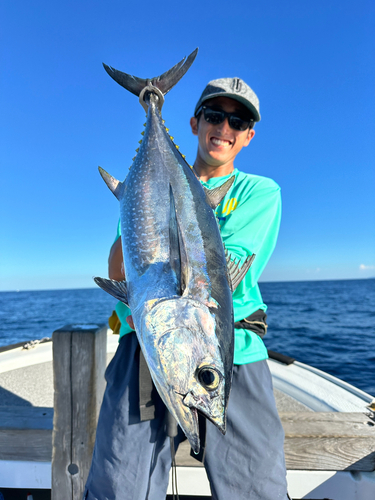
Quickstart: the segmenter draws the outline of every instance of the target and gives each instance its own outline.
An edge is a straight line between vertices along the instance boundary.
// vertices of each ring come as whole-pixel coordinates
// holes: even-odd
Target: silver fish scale
[[[124,204],[122,202],[122,233],[125,242],[133,241],[124,245],[124,258],[127,281],[139,280],[147,271],[148,287],[152,284],[157,284],[159,297],[164,293],[168,296],[177,294],[176,285],[177,279],[170,267],[170,238],[169,234],[170,206],[170,185],[172,188],[178,221],[183,237],[184,245],[188,247],[189,259],[189,281],[187,285],[187,294],[207,305],[215,305],[210,296],[211,288],[200,225],[196,217],[196,201],[193,199],[186,174],[173,150],[174,146],[171,142],[162,123],[159,113],[151,106],[149,112],[150,116],[139,152],[125,182]],[[157,263],[165,264],[160,266],[149,266]],[[129,206],[132,216],[128,217]]]
[[[169,247],[168,220],[166,211],[169,207],[157,207],[155,201],[159,199],[166,200],[169,195],[168,186],[163,179],[156,179],[149,162],[142,163],[142,168],[138,169],[134,166],[128,176],[126,183],[126,199],[128,203],[123,205],[122,223],[122,230],[127,241],[134,239],[133,249],[128,253],[132,264],[139,274],[143,274],[145,267],[157,261],[167,261],[169,257]],[[143,162],[141,156],[138,162]],[[143,264],[137,261],[143,259]]]

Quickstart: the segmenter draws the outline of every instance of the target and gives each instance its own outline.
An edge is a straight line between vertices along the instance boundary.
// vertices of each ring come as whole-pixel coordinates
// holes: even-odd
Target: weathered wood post
[[[89,325],[68,325],[53,332],[54,409],[52,449],[52,500],[81,500],[91,461],[94,444],[97,421],[105,385],[104,374],[106,363],[107,326]]]

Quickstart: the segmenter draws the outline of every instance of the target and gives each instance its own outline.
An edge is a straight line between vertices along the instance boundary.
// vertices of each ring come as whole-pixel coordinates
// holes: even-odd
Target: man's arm
[[[108,272],[109,278],[118,281],[123,281],[125,278],[122,248],[121,237],[119,237],[112,246],[110,252],[108,263]],[[135,331],[135,327],[131,315],[126,317],[126,321],[131,329]]]
[[[121,238],[119,237],[112,246],[110,252],[108,263],[108,274],[109,278],[115,280],[119,281],[123,281],[125,278],[124,270],[123,259],[122,247]]]

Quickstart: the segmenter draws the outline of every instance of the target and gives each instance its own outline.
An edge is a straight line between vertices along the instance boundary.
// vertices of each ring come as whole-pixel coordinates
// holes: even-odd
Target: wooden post
[[[104,375],[106,364],[107,327],[95,325],[69,325],[53,332],[54,408],[52,447],[52,500],[81,500],[83,493],[91,462],[98,416],[105,386]]]

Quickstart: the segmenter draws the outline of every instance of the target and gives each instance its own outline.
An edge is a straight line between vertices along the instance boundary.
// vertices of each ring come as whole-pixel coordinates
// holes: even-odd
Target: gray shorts
[[[106,372],[107,387],[104,396],[99,419],[93,458],[84,496],[88,500],[165,500],[171,464],[170,443],[164,429],[165,407],[158,395],[155,395],[156,419],[140,422],[139,399],[139,346],[135,333],[129,333],[122,338],[116,353]],[[277,412],[272,387],[272,381],[266,360],[244,365],[235,365],[228,409],[227,433],[224,437],[217,428],[207,421],[205,466],[214,500],[287,500],[286,470],[283,450],[284,434]],[[186,438],[180,429],[175,441],[175,449]]]

